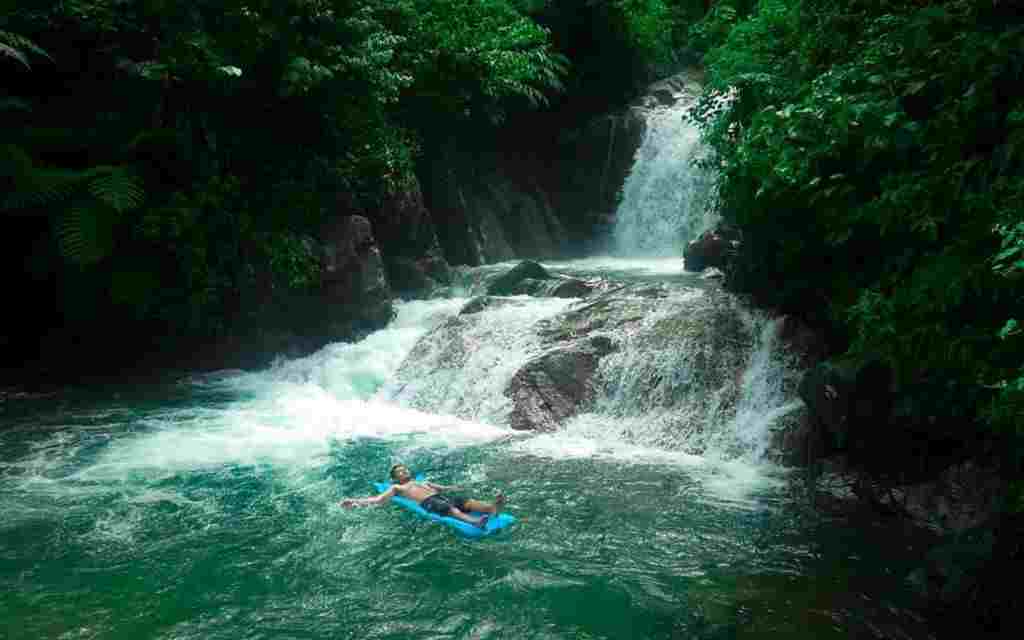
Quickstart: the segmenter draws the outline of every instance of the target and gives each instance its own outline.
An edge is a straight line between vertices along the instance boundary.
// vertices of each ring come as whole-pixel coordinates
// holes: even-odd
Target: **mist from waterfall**
[[[693,104],[693,99],[679,101],[671,107],[645,111],[646,129],[643,141],[636,154],[634,165],[623,186],[621,202],[617,210],[612,240],[615,254],[628,257],[681,257],[687,243],[715,224],[717,217],[711,204],[713,173],[696,165],[711,152],[701,143],[699,131],[686,117]]]

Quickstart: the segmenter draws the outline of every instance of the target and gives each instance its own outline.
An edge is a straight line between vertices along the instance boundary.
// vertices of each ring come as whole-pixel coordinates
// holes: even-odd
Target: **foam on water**
[[[549,318],[570,307],[576,300],[553,298],[531,298],[527,296],[512,296],[477,313],[457,317],[447,324],[439,327],[422,341],[388,386],[382,390],[381,396],[405,406],[497,425],[504,425],[512,403],[504,393],[510,379],[528,359],[542,352],[544,347],[533,328],[539,320]]]
[[[617,465],[656,466],[667,470],[680,471],[701,484],[705,500],[732,507],[755,508],[759,505],[751,496],[761,491],[778,487],[782,484],[781,470],[763,461],[723,457],[714,451],[699,455],[680,450],[640,444],[627,437],[622,437],[623,429],[622,419],[588,413],[575,417],[561,430],[514,442],[506,446],[512,455],[548,459],[554,462],[578,459]]]
[[[234,400],[204,406],[168,407],[146,413],[129,422],[120,411],[106,412],[118,422],[85,425],[69,424],[49,437],[32,441],[26,455],[0,463],[0,468],[22,493],[62,500],[107,494],[127,481],[135,486],[130,499],[138,501],[147,484],[197,470],[214,471],[230,466],[269,464],[306,470],[324,465],[334,447],[365,438],[398,441],[405,447],[456,447],[485,442],[507,435],[506,429],[398,406],[375,397],[377,390],[390,378],[420,337],[451,316],[464,304],[464,299],[399,303],[397,317],[388,327],[355,344],[333,344],[308,357],[284,362],[264,372],[229,371],[195,377],[186,382],[200,393],[223,392]],[[81,414],[75,421],[102,421],[102,416]]]
[[[43,497],[65,506],[95,497],[115,498],[120,504],[139,506],[160,502],[188,509],[198,508],[173,489],[157,486],[196,473],[224,475],[237,468],[274,468],[306,490],[327,494],[327,489],[311,486],[316,472],[331,465],[339,450],[368,439],[385,442],[392,455],[401,458],[423,451],[441,451],[495,443],[514,434],[504,424],[511,401],[502,392],[519,367],[546,348],[533,326],[572,307],[577,301],[516,296],[469,316],[457,316],[465,299],[421,301],[398,304],[398,316],[389,326],[357,343],[331,345],[308,357],[284,361],[263,372],[224,371],[187,380],[200,398],[220,398],[185,406],[164,406],[135,416],[118,409],[78,418],[87,424],[74,425],[32,442],[27,455],[1,463],[9,484],[18,484],[20,517],[31,518],[39,515],[29,496]],[[577,416],[556,433],[520,435],[492,450],[496,456],[533,456],[557,461],[584,458],[616,465],[664,465],[689,471],[717,495],[731,500],[771,483],[771,474],[758,460],[772,420],[792,409],[779,387],[773,335],[766,326],[748,368],[735,422],[724,429],[734,450],[737,441],[750,453],[744,462],[724,453],[726,445],[697,454],[682,446],[670,419],[661,420],[657,411],[611,414],[597,410]],[[578,270],[614,268],[639,274],[672,274],[680,269],[678,259],[634,260],[599,258],[571,263]],[[122,513],[125,527],[102,521],[93,529],[97,539],[112,540],[131,535],[131,509]],[[675,302],[683,305],[703,299],[701,291],[689,290]],[[481,464],[466,472],[479,479],[486,477],[486,467]]]

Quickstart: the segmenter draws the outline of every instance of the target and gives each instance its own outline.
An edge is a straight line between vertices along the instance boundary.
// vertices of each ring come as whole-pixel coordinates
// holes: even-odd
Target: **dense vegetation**
[[[726,220],[744,233],[743,249],[730,276],[737,288],[757,292],[764,303],[799,311],[829,329],[847,359],[883,358],[892,368],[905,405],[896,408],[903,421],[928,421],[927,430],[965,435],[981,424],[1006,434],[1024,427],[1024,336],[1018,323],[1024,316],[1024,154],[1024,96],[1019,89],[1024,71],[1024,21],[1008,3],[960,1],[768,0],[752,3],[722,1],[694,31],[705,42],[710,89],[720,95],[732,91],[731,108],[705,118],[707,137],[719,154],[721,206]],[[1019,458],[1005,461],[1019,469]]]
[[[402,189],[428,141],[472,129],[491,130],[557,100],[550,112],[565,116],[596,111],[629,93],[654,64],[671,61],[674,36],[661,28],[679,17],[693,18],[704,3],[643,0],[545,2],[524,0],[252,0],[180,3],[164,0],[53,0],[22,5],[0,16],[0,71],[5,79],[0,105],[4,133],[0,158],[5,268],[26,274],[16,285],[19,313],[4,318],[6,346],[14,360],[35,359],[38,348],[50,351],[49,361],[95,356],[109,362],[111,337],[126,355],[159,347],[178,348],[184,339],[229,334],[270,290],[308,290],[317,287],[317,263],[307,239],[338,210],[372,211],[386,195]]]
[[[968,0],[721,0],[691,32],[691,43],[704,50],[709,86],[700,120],[720,166],[719,202],[725,221],[744,239],[728,278],[736,289],[753,293],[762,304],[797,312],[829,331],[838,362],[883,362],[892,372],[898,400],[885,429],[876,427],[865,461],[887,471],[903,471],[941,459],[943,465],[970,457],[999,467],[1008,487],[994,576],[1010,577],[1008,560],[1020,561],[1020,514],[1024,507],[1024,330],[1024,91],[1024,20],[1016,3]],[[999,599],[1009,615],[1014,597],[993,587],[977,604],[979,616],[985,605]]]

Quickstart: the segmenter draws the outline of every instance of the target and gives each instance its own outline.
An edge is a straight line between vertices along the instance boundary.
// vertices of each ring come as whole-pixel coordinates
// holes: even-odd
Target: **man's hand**
[[[359,505],[359,501],[349,498],[341,500],[340,505],[341,507],[350,509]]]

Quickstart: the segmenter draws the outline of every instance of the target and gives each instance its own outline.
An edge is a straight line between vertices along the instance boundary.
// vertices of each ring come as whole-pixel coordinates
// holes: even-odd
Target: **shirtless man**
[[[395,483],[387,490],[376,496],[361,499],[347,498],[340,502],[341,506],[347,508],[363,505],[380,505],[396,494],[416,502],[427,511],[443,516],[449,516],[480,527],[484,527],[490,515],[499,513],[505,502],[505,496],[499,492],[492,504],[455,495],[442,493],[454,489],[455,487],[426,482],[420,483],[413,480],[410,472],[406,466],[400,463],[392,466],[390,476]],[[475,518],[467,514],[472,511],[486,513],[481,518]]]

